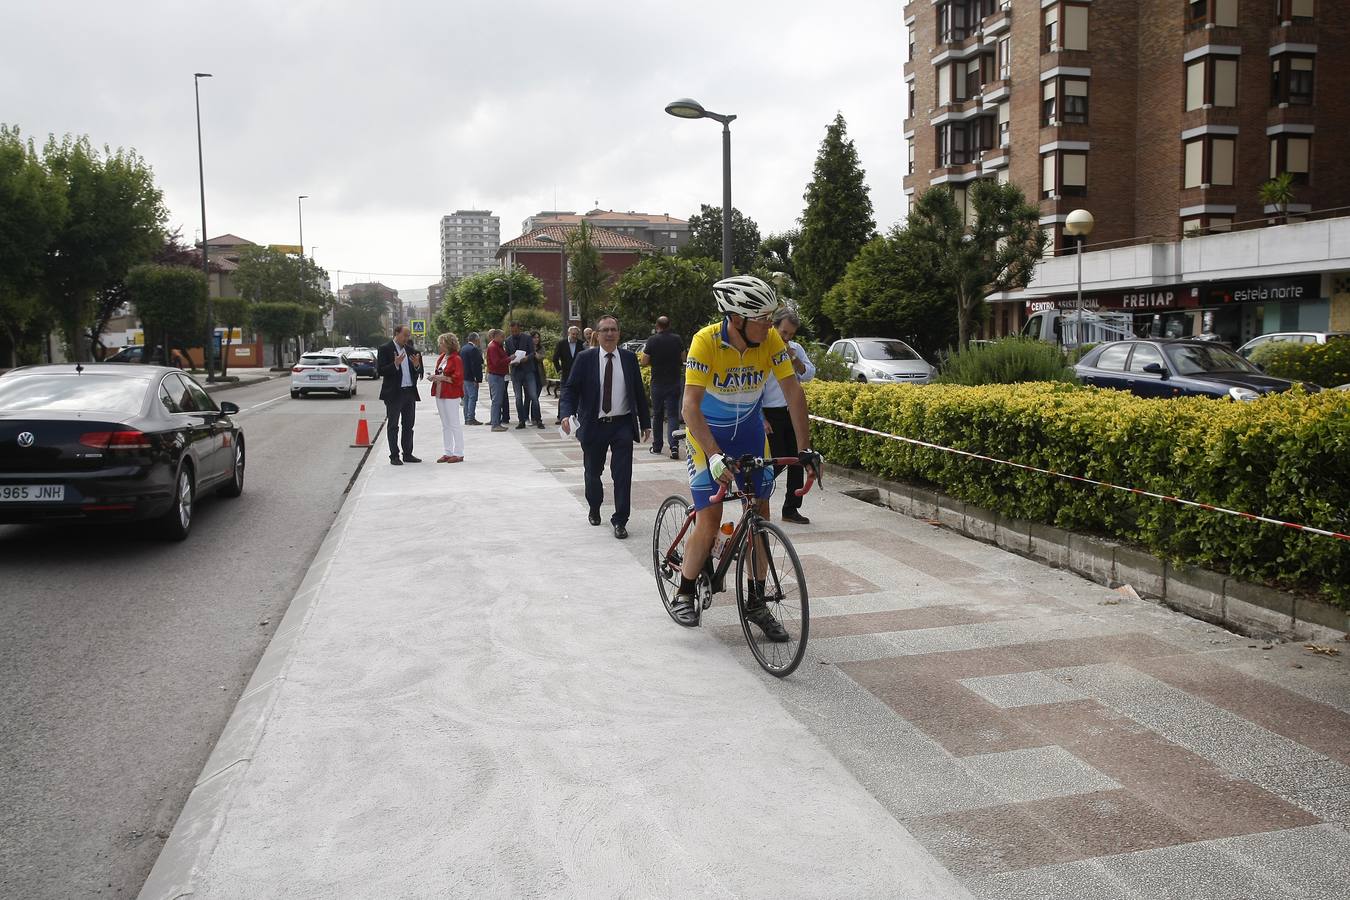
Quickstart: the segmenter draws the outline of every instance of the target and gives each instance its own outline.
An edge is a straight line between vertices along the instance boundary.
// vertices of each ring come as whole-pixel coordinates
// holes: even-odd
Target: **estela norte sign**
[[[1320,295],[1321,275],[1307,275],[1279,278],[1165,286],[1143,289],[1103,292],[1084,298],[1083,305],[1085,309],[1145,311],[1219,306],[1236,303],[1289,302],[1316,298]],[[1077,307],[1076,299],[1069,295],[1030,301],[1026,304],[1028,313],[1054,309],[1071,310]]]

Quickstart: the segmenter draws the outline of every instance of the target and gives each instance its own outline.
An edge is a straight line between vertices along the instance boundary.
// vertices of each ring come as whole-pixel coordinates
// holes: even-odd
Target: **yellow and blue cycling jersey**
[[[771,373],[781,380],[795,375],[788,350],[776,329],[770,329],[764,342],[741,353],[730,342],[726,318],[720,323],[707,326],[694,335],[687,357],[685,383],[705,388],[700,408],[721,452],[729,460],[748,454],[766,457],[770,456],[762,411],[762,394],[767,375]],[[705,508],[717,486],[709,471],[706,454],[691,435],[687,438],[690,485],[695,508]],[[754,492],[762,499],[772,494],[773,472],[769,469],[763,471]],[[748,489],[744,481],[737,477],[743,491]]]

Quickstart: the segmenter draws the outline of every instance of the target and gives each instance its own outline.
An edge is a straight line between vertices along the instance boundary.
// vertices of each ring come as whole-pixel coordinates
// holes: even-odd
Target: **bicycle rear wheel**
[[[672,604],[678,592],[681,576],[681,567],[688,538],[688,532],[672,550],[672,544],[683,526],[691,507],[689,500],[681,495],[671,495],[662,502],[655,519],[652,542],[652,553],[654,572],[661,600],[668,614],[674,619]]]
[[[797,554],[788,537],[779,527],[768,521],[758,520],[742,542],[736,565],[736,593],[738,610],[745,638],[758,663],[769,673],[780,678],[791,674],[803,659],[809,634],[809,605],[805,576]],[[789,636],[786,642],[769,641],[762,629],[747,618],[747,603],[751,599],[749,583],[752,575],[763,580],[765,607],[777,622],[787,630]]]

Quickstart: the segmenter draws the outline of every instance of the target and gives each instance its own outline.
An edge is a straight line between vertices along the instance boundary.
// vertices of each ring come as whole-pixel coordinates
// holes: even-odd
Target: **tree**
[[[149,260],[163,242],[163,225],[168,216],[149,168],[133,150],[105,148],[101,157],[86,138],[72,139],[69,135],[60,142],[52,136],[43,149],[43,163],[52,176],[64,184],[69,212],[48,248],[43,274],[43,295],[51,307],[71,352],[78,358],[88,358],[88,347],[77,339],[82,329],[92,321],[95,293],[122,280],[132,266]]]
[[[334,324],[338,332],[348,336],[357,344],[375,344],[383,339],[383,316],[388,313],[388,306],[374,286],[362,286],[353,289],[347,304],[340,304],[335,307]]]
[[[687,340],[699,329],[717,317],[711,291],[713,283],[721,277],[720,261],[712,258],[689,259],[681,257],[660,256],[644,258],[621,275],[610,291],[613,311],[618,317],[626,334],[636,336],[649,334],[658,317],[665,315],[670,319],[671,329]]]
[[[508,272],[493,269],[477,273],[460,280],[451,295],[446,297],[432,323],[438,332],[451,331],[463,338],[469,331],[481,331],[504,321],[513,303],[515,310],[542,306],[544,301],[543,283],[523,269],[517,267]]]
[[[949,348],[957,337],[957,323],[950,296],[927,280],[927,271],[914,263],[921,255],[913,245],[915,240],[906,230],[896,227],[886,237],[878,237],[866,244],[847,268],[844,277],[825,295],[823,311],[843,334],[901,337],[930,360],[937,351]]]
[[[689,218],[690,241],[680,249],[679,255],[686,258],[711,258],[720,261],[722,257],[722,240],[723,234],[722,207],[702,204],[699,212]],[[760,231],[754,220],[744,216],[740,210],[733,206],[731,227],[733,271],[743,274],[748,273],[760,263]]]
[[[981,178],[970,187],[971,219],[967,221],[951,190],[943,184],[931,188],[919,197],[907,221],[907,251],[924,279],[955,302],[959,348],[967,346],[974,323],[990,293],[1025,288],[1048,241],[1039,223],[1039,211],[1027,202],[1019,187]]]
[[[158,345],[164,347],[167,359],[175,338],[180,343],[201,333],[208,287],[205,276],[200,270],[178,266],[143,264],[132,268],[126,275],[124,281],[127,298],[133,303],[144,327],[147,351]]]
[[[103,287],[95,295],[91,317],[87,330],[90,353],[96,355],[102,345],[101,338],[112,318],[120,313],[129,301],[124,281],[120,280]],[[182,242],[180,228],[163,235],[162,244],[149,261],[160,265],[192,268],[200,268],[200,254]],[[201,338],[186,334],[182,336],[190,346],[201,342]],[[212,271],[219,271],[219,267],[212,263]]]
[[[812,178],[804,194],[806,206],[802,215],[799,243],[793,249],[792,262],[802,290],[799,299],[801,311],[815,321],[819,332],[833,335],[835,328],[821,313],[821,304],[826,293],[843,275],[847,265],[875,234],[873,209],[858,155],[852,141],[846,138],[846,125],[842,114],[829,125],[817,157]]]
[[[780,294],[789,297],[794,296],[798,280],[793,262],[793,255],[800,242],[800,229],[790,229],[784,232],[771,234],[764,238],[760,245],[759,252],[764,268],[769,272]]]
[[[1265,206],[1275,206],[1279,211],[1281,224],[1287,224],[1289,205],[1295,200],[1293,175],[1288,172],[1284,172],[1262,184],[1259,189],[1259,200]]]
[[[325,289],[326,271],[309,259],[264,246],[243,247],[232,280],[240,295],[256,302],[294,302],[321,311],[327,311],[332,298]]]
[[[612,276],[603,266],[601,256],[591,240],[591,228],[583,219],[578,228],[568,233],[566,253],[568,264],[567,291],[569,298],[577,304],[580,321],[584,324],[593,324],[592,316],[600,309],[604,301],[606,286]],[[564,310],[564,316],[570,311]]]
[[[275,302],[265,301],[252,304],[250,308],[251,322],[253,329],[271,338],[277,364],[281,364],[282,357],[281,344],[292,336],[301,333],[306,323],[306,313],[313,311],[300,304],[292,302]]]
[[[18,128],[0,124],[0,323],[9,341],[9,366],[37,361],[36,346],[52,322],[49,308],[41,302],[40,296],[47,253],[68,214],[65,185],[45,168],[32,143],[21,138]]]
[[[224,329],[223,347],[218,359],[222,378],[227,377],[228,360],[232,343],[232,335],[235,328],[243,329],[250,320],[250,305],[246,299],[241,297],[219,297],[212,301],[214,317],[218,326]]]

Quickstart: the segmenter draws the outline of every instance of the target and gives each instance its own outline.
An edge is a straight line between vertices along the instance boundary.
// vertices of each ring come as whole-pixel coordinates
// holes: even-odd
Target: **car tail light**
[[[290,370],[294,373],[299,373],[303,371],[305,367],[297,365]]]
[[[332,371],[339,373],[344,373],[348,371],[347,366],[338,366],[336,367],[332,367]]]
[[[102,450],[134,450],[151,449],[152,445],[149,436],[140,431],[132,430],[110,432],[91,432],[82,434],[79,440],[79,444]]]

